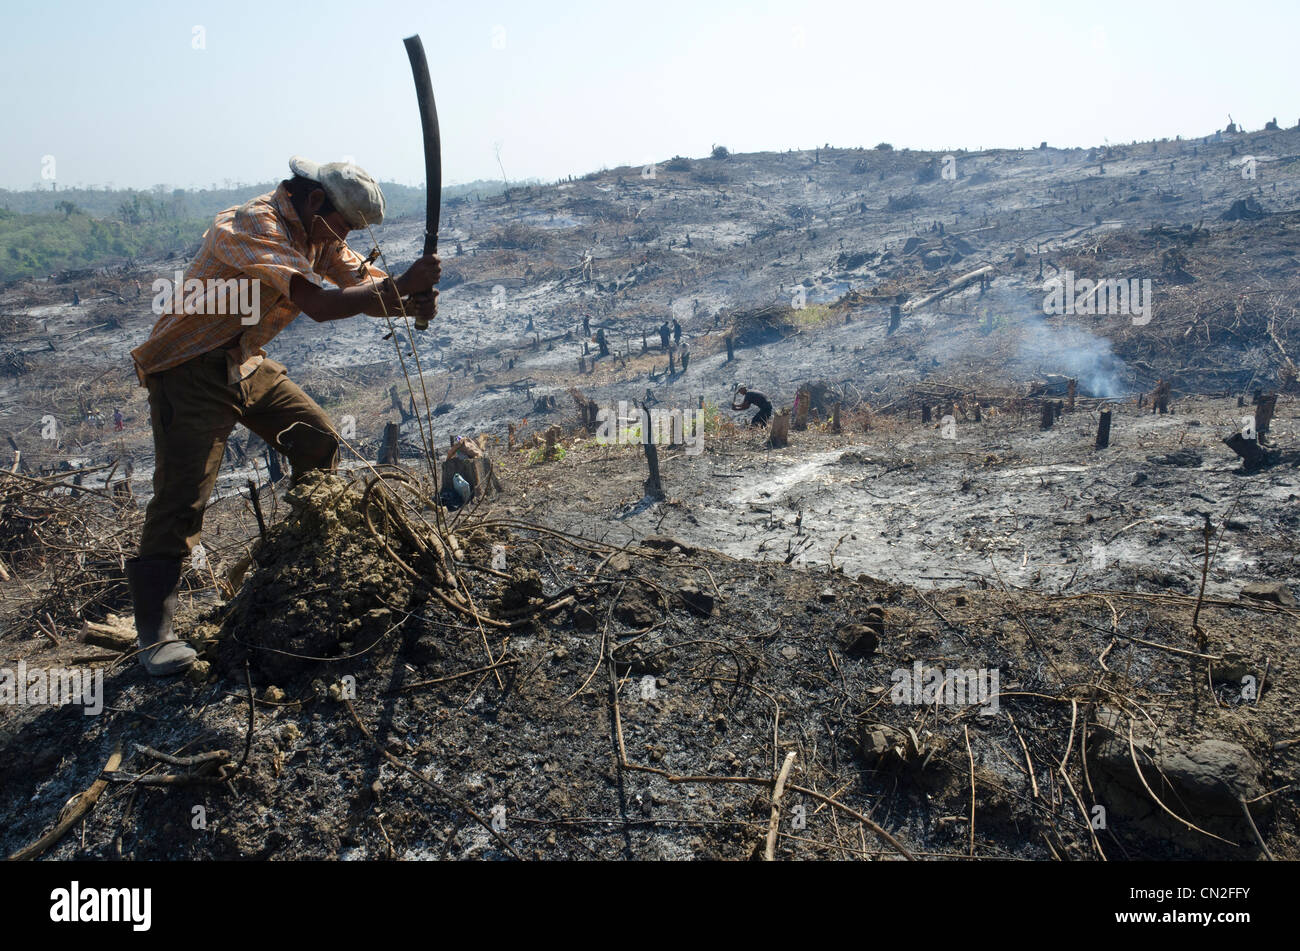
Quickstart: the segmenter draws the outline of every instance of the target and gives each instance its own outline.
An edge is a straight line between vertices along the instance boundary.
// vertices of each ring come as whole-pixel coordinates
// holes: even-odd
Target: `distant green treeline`
[[[275,182],[216,189],[169,189],[162,185],[149,189],[71,189],[20,191],[0,190],[0,282],[31,277],[44,277],[66,269],[108,265],[141,256],[184,250],[196,243],[218,212],[275,189]],[[425,189],[391,183],[381,183],[390,219],[425,213]],[[502,181],[478,181],[443,188],[443,203],[459,198],[487,198],[502,193],[507,186]]]

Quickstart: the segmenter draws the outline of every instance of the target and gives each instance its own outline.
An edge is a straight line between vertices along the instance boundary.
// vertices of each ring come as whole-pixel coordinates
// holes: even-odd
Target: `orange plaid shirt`
[[[290,282],[296,274],[321,287],[322,277],[340,288],[354,286],[371,280],[382,281],[387,274],[373,265],[366,265],[366,275],[357,276],[365,260],[340,240],[309,246],[307,235],[292,206],[287,187],[281,183],[277,190],[220,213],[204,236],[199,251],[183,275],[184,282],[247,279],[259,281],[260,313],[255,323],[244,323],[245,317],[239,313],[215,314],[163,313],[147,340],[131,352],[141,386],[147,375],[162,372],[238,339],[233,364],[242,368],[240,376],[245,376],[267,355],[263,347],[301,312],[290,300]],[[166,309],[171,309],[172,297],[168,293]]]

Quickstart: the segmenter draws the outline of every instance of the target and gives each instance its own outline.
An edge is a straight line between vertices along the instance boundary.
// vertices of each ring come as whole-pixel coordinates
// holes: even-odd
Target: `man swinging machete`
[[[400,277],[392,278],[347,247],[347,233],[382,223],[386,203],[375,179],[353,163],[318,163],[296,156],[289,161],[292,175],[273,192],[217,214],[185,276],[185,283],[242,280],[255,282],[258,314],[192,312],[189,306],[163,313],[146,342],[131,352],[140,383],[148,389],[156,458],[152,498],[146,510],[139,555],[125,564],[144,669],[154,677],[179,673],[195,661],[195,651],[172,631],[182,563],[198,541],[206,504],[214,488],[227,438],[239,422],[289,458],[295,483],[308,471],[336,467],[339,443],[332,421],[287,375],[285,366],[268,358],[263,347],[301,312],[320,323],[359,315],[414,314],[418,326],[436,315],[440,260],[434,252],[422,255]]]

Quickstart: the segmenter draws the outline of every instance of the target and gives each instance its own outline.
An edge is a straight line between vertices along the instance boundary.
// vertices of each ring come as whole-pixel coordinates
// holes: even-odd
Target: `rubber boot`
[[[181,563],[168,559],[134,559],[126,561],[126,572],[133,603],[139,647],[146,648],[138,656],[142,665],[149,674],[156,677],[168,676],[185,670],[196,660],[197,654],[189,645],[179,639],[173,630],[172,621],[177,603]]]

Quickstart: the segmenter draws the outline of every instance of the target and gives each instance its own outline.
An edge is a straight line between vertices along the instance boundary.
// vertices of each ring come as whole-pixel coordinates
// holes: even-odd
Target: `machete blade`
[[[440,221],[441,187],[442,176],[441,167],[440,132],[436,108],[427,61],[421,40],[418,34],[404,39],[414,79],[422,127],[426,177],[426,224],[423,255],[437,253],[437,239]],[[416,317],[416,329],[426,329],[429,323],[426,318]]]

